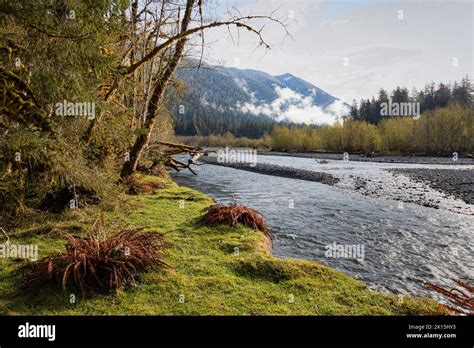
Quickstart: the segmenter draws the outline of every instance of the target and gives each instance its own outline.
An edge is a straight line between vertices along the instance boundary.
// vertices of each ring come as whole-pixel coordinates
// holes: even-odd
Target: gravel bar
[[[474,165],[474,158],[470,157],[458,157],[457,161],[453,161],[453,157],[413,156],[382,156],[366,157],[361,154],[349,154],[349,160],[352,161],[368,162],[387,163],[396,163],[419,164],[432,164],[455,165]],[[310,158],[332,160],[343,160],[343,153],[331,153],[305,152],[297,153],[270,151],[258,151],[258,155],[281,156],[285,156],[305,158]]]
[[[202,157],[201,161],[208,164],[217,165],[228,167],[251,172],[268,175],[283,177],[289,178],[323,183],[324,184],[333,185],[340,181],[339,179],[330,174],[326,173],[294,168],[263,163],[259,163],[253,167],[248,163],[226,163],[218,162],[217,158],[211,157]]]
[[[460,199],[469,204],[474,204],[474,170],[448,169],[431,169],[418,168],[414,169],[390,169],[389,171],[395,174],[402,174],[407,176],[416,181],[427,183],[431,187],[456,198]]]

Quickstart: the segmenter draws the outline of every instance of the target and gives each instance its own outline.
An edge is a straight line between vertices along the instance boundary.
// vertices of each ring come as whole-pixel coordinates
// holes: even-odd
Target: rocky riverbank
[[[207,163],[263,174],[318,182],[339,187],[346,190],[353,190],[362,195],[384,198],[406,203],[411,203],[432,208],[446,210],[467,215],[474,215],[474,173],[473,166],[468,166],[469,158],[462,159],[463,166],[442,165],[448,163],[446,158],[428,157],[386,157],[398,162],[402,160],[410,161],[429,162],[432,168],[417,168],[409,164],[394,166],[380,164],[351,166],[350,162],[355,163],[352,157],[347,163],[337,159],[338,154],[325,154],[330,162],[319,161],[321,170],[316,163],[312,170],[285,166],[286,160],[281,163],[264,163],[263,157],[255,167],[248,163],[219,163],[215,157],[208,157],[203,160]],[[314,158],[315,153],[308,156],[299,155],[303,158]]]
[[[440,169],[410,168],[412,169],[392,169],[389,171],[397,175],[403,174],[418,182],[423,182],[427,184],[431,187],[455,198],[460,199],[469,204],[474,204],[474,170]]]

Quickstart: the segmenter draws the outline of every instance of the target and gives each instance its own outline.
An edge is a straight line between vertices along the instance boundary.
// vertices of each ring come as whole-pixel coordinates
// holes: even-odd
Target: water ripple
[[[205,165],[197,168],[198,177],[184,172],[176,174],[175,178],[178,183],[195,188],[211,196],[221,203],[229,203],[233,195],[242,203],[254,207],[263,213],[276,237],[273,252],[277,257],[295,257],[319,261],[361,279],[375,289],[404,294],[438,296],[422,286],[427,281],[448,285],[447,277],[455,277],[467,280],[474,279],[473,265],[474,243],[474,217],[451,211],[452,201],[443,195],[428,191],[440,201],[439,210],[412,203],[399,204],[400,193],[391,188],[391,181],[396,180],[385,168],[401,167],[397,164],[365,163],[347,163],[332,161],[323,169],[343,179],[338,186],[330,186],[318,183],[263,175],[220,166]],[[326,246],[334,243],[364,246],[364,260],[345,258],[330,258],[325,256]],[[267,163],[321,170],[322,165],[316,166],[312,159],[271,156],[259,156],[259,160]],[[365,196],[353,191],[354,177],[371,178],[386,193],[375,196]],[[409,187],[416,187],[409,193],[418,192],[419,187],[407,179]],[[463,204],[463,211],[474,211],[473,205]],[[410,165],[420,167],[429,167],[429,165]],[[461,206],[457,200],[456,205]]]

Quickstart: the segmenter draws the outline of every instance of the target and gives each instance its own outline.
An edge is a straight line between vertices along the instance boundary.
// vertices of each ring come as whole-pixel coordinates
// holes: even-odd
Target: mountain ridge
[[[265,72],[253,69],[240,69],[235,67],[213,66],[202,62],[200,69],[191,69],[193,62],[188,61],[176,73],[177,78],[184,82],[187,86],[185,91],[174,107],[170,108],[175,117],[175,130],[178,135],[201,135],[222,134],[228,131],[240,136],[259,137],[265,133],[269,133],[274,124],[279,122],[290,123],[300,123],[320,125],[337,122],[341,117],[348,113],[349,105],[343,101],[305,80],[288,73],[273,76]]]

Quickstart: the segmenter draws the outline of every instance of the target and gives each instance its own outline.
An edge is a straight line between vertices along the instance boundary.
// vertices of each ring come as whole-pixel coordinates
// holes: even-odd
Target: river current
[[[451,277],[470,281],[474,280],[474,206],[449,197],[420,183],[416,183],[404,176],[396,176],[386,170],[392,168],[449,168],[449,166],[332,161],[326,164],[319,164],[311,158],[304,158],[258,155],[258,163],[267,163],[327,172],[339,178],[340,182],[334,186],[313,182],[260,174],[209,164],[196,167],[197,177],[186,171],[172,175],[179,184],[194,188],[212,197],[219,203],[230,203],[233,196],[241,203],[256,208],[262,213],[275,236],[272,252],[275,256],[284,258],[289,257],[316,260],[364,281],[373,289],[399,294],[428,296],[438,298],[437,294],[423,287],[423,283],[429,282],[452,287]],[[376,195],[363,195],[354,189],[359,179],[368,180],[368,185],[377,184]],[[409,198],[421,194],[438,203],[439,209],[422,206]],[[327,253],[334,246],[353,247],[352,251],[358,250],[357,255]],[[474,166],[462,166],[464,170]]]

